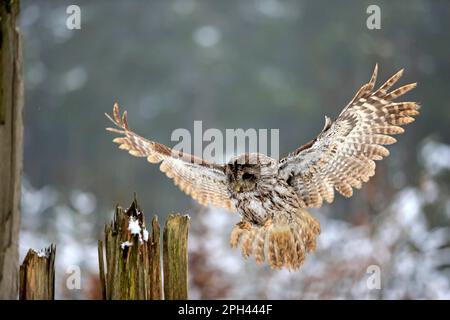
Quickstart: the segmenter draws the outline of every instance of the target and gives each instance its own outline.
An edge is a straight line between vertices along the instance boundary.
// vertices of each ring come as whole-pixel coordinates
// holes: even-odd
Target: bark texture
[[[20,300],[54,300],[55,282],[55,267],[54,267],[56,251],[56,247],[52,244],[50,247],[40,251],[36,251],[32,249],[29,250],[20,269]]]
[[[22,119],[23,97],[22,64],[21,42],[19,32],[17,28],[17,21],[19,10],[19,0],[0,0],[0,299],[17,299],[18,295],[19,264],[18,255],[18,238],[20,219],[21,180],[23,143],[23,126]]]

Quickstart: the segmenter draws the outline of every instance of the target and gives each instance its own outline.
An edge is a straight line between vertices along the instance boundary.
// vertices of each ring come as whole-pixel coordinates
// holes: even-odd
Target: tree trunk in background
[[[18,238],[20,219],[21,177],[22,165],[23,133],[22,114],[23,100],[22,65],[20,38],[16,25],[19,9],[19,0],[0,0],[0,299],[16,299],[18,295],[19,264],[18,257]]]

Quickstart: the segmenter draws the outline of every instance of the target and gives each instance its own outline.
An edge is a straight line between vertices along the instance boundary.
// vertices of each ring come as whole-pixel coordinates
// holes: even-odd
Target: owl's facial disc
[[[248,165],[238,165],[234,164],[233,166],[230,166],[229,175],[229,180],[230,186],[233,192],[237,193],[246,192],[250,192],[255,190],[259,176],[259,170],[257,166]]]
[[[238,179],[233,185],[233,189],[236,193],[253,191],[256,187],[256,176],[253,174],[245,172]]]

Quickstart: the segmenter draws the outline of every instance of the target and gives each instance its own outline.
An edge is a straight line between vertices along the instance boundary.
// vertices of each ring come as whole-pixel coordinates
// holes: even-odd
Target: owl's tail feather
[[[244,220],[235,225],[232,231],[231,236],[230,243],[233,248],[240,247],[243,256],[246,258],[253,256],[258,264],[262,263],[265,261],[273,268],[280,269],[284,267],[290,270],[296,270],[303,264],[307,253],[315,250],[316,244],[316,238],[320,231],[320,223],[305,210],[300,210],[297,214],[288,218],[282,215],[269,220],[263,225],[256,225]]]

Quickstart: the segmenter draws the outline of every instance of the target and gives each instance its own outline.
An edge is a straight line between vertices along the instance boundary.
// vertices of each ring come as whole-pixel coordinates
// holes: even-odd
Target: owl
[[[272,268],[296,270],[303,264],[307,254],[315,250],[317,237],[320,232],[320,224],[306,209],[321,207],[324,202],[333,203],[335,191],[346,197],[352,197],[354,187],[358,189],[374,175],[377,162],[390,154],[385,146],[397,142],[392,136],[405,132],[401,126],[412,122],[419,113],[419,105],[414,102],[393,102],[399,97],[417,86],[414,82],[389,91],[404,73],[401,69],[377,89],[375,88],[378,66],[376,65],[369,82],[361,87],[353,98],[334,121],[325,116],[325,125],[317,137],[279,160],[257,153],[246,153],[235,156],[226,164],[212,163],[183,152],[174,150],[160,143],[146,139],[131,131],[128,125],[126,110],[121,117],[117,103],[113,109],[113,116],[106,115],[118,127],[106,129],[121,135],[112,141],[135,157],[144,157],[151,163],[160,163],[160,168],[180,189],[203,205],[210,205],[239,213],[241,221],[234,226],[231,232],[230,243],[232,247],[239,247],[245,259],[252,256],[257,263],[267,262]]]

